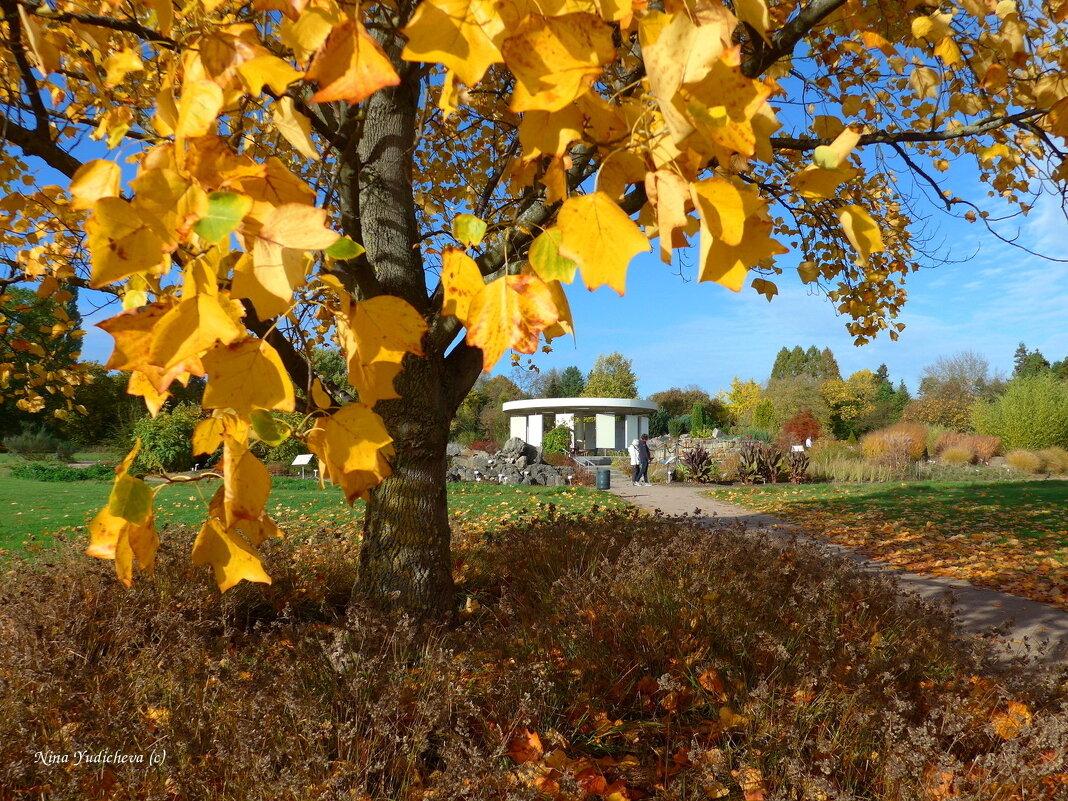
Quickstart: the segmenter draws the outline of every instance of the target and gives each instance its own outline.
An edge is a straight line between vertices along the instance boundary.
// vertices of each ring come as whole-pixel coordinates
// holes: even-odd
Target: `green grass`
[[[6,470],[0,470],[0,550],[34,553],[58,535],[84,535],[84,527],[107,501],[109,486],[106,482],[48,483],[12,478]],[[600,508],[620,508],[627,504],[614,495],[582,487],[503,486],[484,484],[453,484],[449,486],[450,514],[487,530],[530,513],[545,511],[551,503],[562,513],[581,513]],[[321,487],[314,480],[276,478],[267,509],[283,531],[295,533],[307,527],[344,530],[363,518],[363,503],[359,501],[350,510],[335,487]],[[162,486],[156,498],[156,522],[158,528],[197,526],[204,520],[208,503],[218,484],[216,480]]]
[[[927,523],[982,530],[1010,531],[1018,537],[1041,538],[1056,537],[1068,548],[1068,480],[1045,481],[941,482],[900,482],[869,484],[815,484],[799,485],[781,484],[730,488],[713,492],[712,496],[743,505],[799,510],[809,506],[825,509],[833,508],[846,515],[872,511],[888,519],[922,525]]]
[[[1068,480],[1038,481],[950,482],[916,482],[850,485],[842,484],[781,485],[738,487],[711,492],[712,497],[763,511],[803,526],[816,535],[859,550],[874,558],[914,572],[951,576],[1068,609]]]

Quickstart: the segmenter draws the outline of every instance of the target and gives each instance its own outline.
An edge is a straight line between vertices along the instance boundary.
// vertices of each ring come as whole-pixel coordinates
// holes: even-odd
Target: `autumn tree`
[[[637,378],[633,371],[631,360],[617,352],[599,355],[586,379],[582,393],[582,397],[637,398]]]
[[[335,0],[117,4],[100,0],[0,0],[3,29],[0,72],[0,247],[8,281],[36,281],[49,292],[80,284],[116,295],[123,309],[102,325],[116,340],[109,367],[130,372],[129,391],[158,411],[174,382],[207,375],[203,405],[213,415],[197,429],[196,449],[224,448],[223,481],[193,550],[194,562],[213,565],[220,587],[269,579],[255,547],[276,530],[264,511],[270,478],[249,449],[252,438],[300,437],[348,499],[366,498],[360,565],[361,586],[370,599],[432,616],[452,605],[444,456],[450,420],[478,376],[507,352],[528,353],[572,329],[565,286],[625,290],[628,262],[657,239],[660,258],[671,264],[676,251],[696,243],[699,280],[773,297],[788,266],[775,258],[793,248],[801,281],[826,293],[858,343],[900,331],[905,277],[922,264],[924,244],[910,223],[925,201],[986,228],[997,216],[940,182],[954,160],[974,166],[995,201],[1025,212],[1042,185],[1062,191],[1068,170],[1058,139],[1068,133],[1064,0],[1025,5],[968,0],[941,6],[868,0],[767,0],[647,3],[430,0],[341,5]],[[127,471],[131,457],[120,466],[109,504],[93,523],[90,553],[115,560],[120,579],[132,581],[134,563],[150,571],[157,545],[149,488]],[[342,349],[349,369],[344,387],[316,375],[312,355],[318,346]],[[292,430],[271,415],[300,406],[307,416]]]
[[[708,406],[713,402],[713,398],[704,390],[696,385],[689,385],[684,388],[674,387],[649,395],[647,399],[658,404],[660,408],[666,412],[672,417],[687,414],[695,403],[702,403]]]

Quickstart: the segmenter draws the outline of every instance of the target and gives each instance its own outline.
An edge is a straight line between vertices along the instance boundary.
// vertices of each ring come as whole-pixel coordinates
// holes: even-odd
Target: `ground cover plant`
[[[490,534],[457,523],[454,568],[463,608],[452,626],[424,630],[364,606],[354,588],[355,544],[345,531],[319,527],[267,546],[276,569],[273,585],[242,585],[221,597],[180,552],[192,540],[190,531],[168,538],[155,576],[124,590],[108,570],[68,545],[52,564],[11,572],[0,590],[0,785],[17,793],[49,792],[50,798],[374,799],[765,799],[1053,799],[1068,789],[1067,677],[1013,669],[998,678],[978,642],[955,639],[946,612],[916,600],[899,601],[891,583],[802,549],[780,548],[731,528],[713,530],[627,511],[577,519],[546,508],[538,518],[518,519]],[[156,764],[104,765],[57,761],[76,752],[155,756]]]
[[[62,482],[20,479],[0,468],[0,552],[36,553],[41,549],[49,550],[57,537],[85,543],[85,527],[108,494],[110,482],[92,481]],[[582,487],[501,486],[485,483],[449,484],[450,514],[475,527],[491,528],[505,523],[523,512],[534,512],[551,504],[566,513],[588,512],[595,507],[618,508],[626,504],[616,496]],[[361,501],[350,509],[335,486],[322,487],[312,479],[275,478],[268,510],[284,533],[317,528],[356,531],[364,509]],[[215,480],[164,485],[156,497],[156,524],[171,531],[199,524],[219,483]]]
[[[802,525],[828,540],[858,549],[871,557],[914,572],[951,576],[1068,609],[1068,520],[1063,512],[1068,506],[1068,481],[944,482],[904,482],[860,485],[814,484],[799,486],[737,487],[715,491],[713,497],[772,514]]]

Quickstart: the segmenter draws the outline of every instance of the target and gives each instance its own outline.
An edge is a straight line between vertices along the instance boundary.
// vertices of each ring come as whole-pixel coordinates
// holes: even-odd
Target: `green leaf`
[[[831,146],[819,146],[815,149],[813,158],[815,165],[823,169],[833,170],[838,168],[841,161],[840,153]]]
[[[336,260],[344,260],[356,258],[365,252],[365,248],[348,237],[341,237],[333,244],[325,250],[326,255]]]
[[[245,195],[233,192],[217,191],[208,195],[208,206],[206,215],[194,224],[193,229],[201,238],[210,243],[217,243],[221,241],[235,229],[245,215],[251,210],[253,203],[252,199]]]
[[[286,440],[292,433],[292,428],[287,424],[275,418],[268,410],[253,410],[250,415],[252,427],[256,435],[264,442],[272,447],[276,447]]]
[[[572,282],[578,266],[576,262],[560,254],[559,249],[562,236],[560,229],[555,227],[545,231],[534,240],[530,247],[529,256],[530,265],[542,280],[547,281],[556,280],[568,283]]]
[[[151,515],[152,505],[152,494],[147,484],[142,480],[122,473],[116,480],[109,497],[108,509],[110,514],[136,524],[146,522]]]
[[[474,215],[466,214],[460,214],[455,217],[453,223],[453,236],[466,247],[470,247],[480,244],[487,230],[487,223]]]

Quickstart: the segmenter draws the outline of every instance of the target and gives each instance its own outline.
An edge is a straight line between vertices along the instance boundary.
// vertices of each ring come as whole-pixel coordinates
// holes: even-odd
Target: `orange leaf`
[[[359,103],[381,88],[399,84],[400,80],[388,57],[377,43],[366,31],[359,21],[350,19],[334,27],[324,45],[315,56],[305,78],[319,84],[320,88],[309,100],[315,103],[344,100],[350,103]]]
[[[513,737],[509,744],[507,754],[518,764],[540,760],[545,752],[538,733],[523,729]]]

